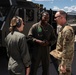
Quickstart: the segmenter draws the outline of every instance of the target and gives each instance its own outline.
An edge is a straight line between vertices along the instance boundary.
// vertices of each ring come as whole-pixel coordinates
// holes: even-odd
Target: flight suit
[[[56,38],[53,27],[49,24],[45,25],[47,26],[42,26],[41,23],[41,21],[33,25],[29,31],[28,36],[30,37],[31,41],[32,43],[33,41],[33,49],[31,49],[32,51],[32,59],[31,57],[32,61],[31,70],[31,75],[36,75],[37,74],[37,70],[41,61],[42,64],[42,72],[43,70],[42,75],[50,75],[48,74],[49,68],[49,61],[50,57],[49,52],[49,46],[51,46],[56,42]],[[36,39],[43,40],[47,41],[46,40],[50,43],[49,44],[48,46],[42,46],[35,42]]]
[[[5,40],[7,50],[8,58],[9,56],[8,66],[8,70],[11,75],[25,75],[25,70],[27,66],[28,68],[31,64],[30,56],[28,51],[28,47],[26,41],[25,35],[23,34],[18,31],[14,31],[12,35],[11,31],[6,37]]]

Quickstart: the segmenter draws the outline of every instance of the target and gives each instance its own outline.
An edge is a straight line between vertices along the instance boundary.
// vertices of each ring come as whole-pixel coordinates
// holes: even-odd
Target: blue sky
[[[43,6],[47,8],[46,9],[59,10],[59,9],[64,10],[67,12],[76,11],[76,0],[32,0],[32,2],[41,4],[45,5]]]

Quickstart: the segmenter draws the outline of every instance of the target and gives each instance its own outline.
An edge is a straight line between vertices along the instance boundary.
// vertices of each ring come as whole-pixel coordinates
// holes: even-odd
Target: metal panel
[[[16,0],[0,0],[0,6],[8,6],[13,5],[17,5],[16,2]]]

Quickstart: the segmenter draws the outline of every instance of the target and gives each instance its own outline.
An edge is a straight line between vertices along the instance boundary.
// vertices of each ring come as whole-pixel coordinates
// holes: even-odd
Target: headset
[[[44,12],[43,10],[40,14],[40,20],[42,20],[42,16]]]
[[[46,11],[42,11],[40,14],[40,19],[41,21],[44,14],[45,13],[46,14],[50,14]]]
[[[20,18],[21,17],[16,16],[15,19],[16,17],[16,25],[14,26],[20,27],[22,22]]]

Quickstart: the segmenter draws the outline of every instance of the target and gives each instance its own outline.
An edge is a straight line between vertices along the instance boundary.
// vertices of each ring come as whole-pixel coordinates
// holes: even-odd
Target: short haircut
[[[44,14],[48,15],[50,14],[46,11],[42,13],[42,16],[46,15]]]
[[[57,11],[61,13],[60,14],[64,16],[66,19],[67,21],[67,13],[65,11],[61,10]]]
[[[40,14],[40,19],[42,19],[42,18],[45,14],[48,15],[50,14],[46,11],[42,11]]]

